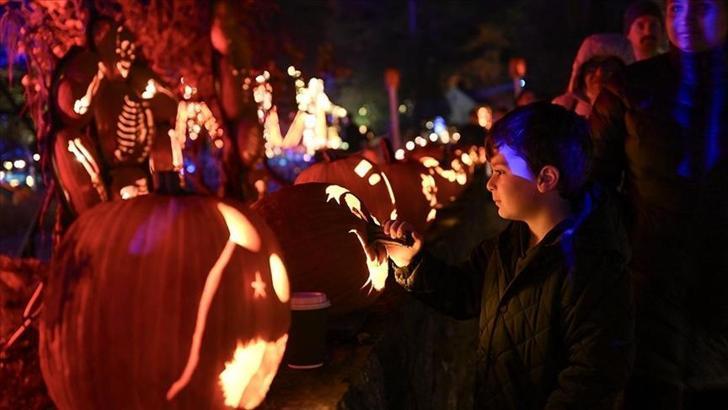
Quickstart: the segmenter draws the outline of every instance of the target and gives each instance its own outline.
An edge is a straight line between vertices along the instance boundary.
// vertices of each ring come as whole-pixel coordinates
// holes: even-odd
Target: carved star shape
[[[251,284],[251,286],[254,290],[254,298],[260,298],[258,297],[264,298],[267,296],[266,293],[266,283],[263,281],[259,272],[256,272],[256,279]]]

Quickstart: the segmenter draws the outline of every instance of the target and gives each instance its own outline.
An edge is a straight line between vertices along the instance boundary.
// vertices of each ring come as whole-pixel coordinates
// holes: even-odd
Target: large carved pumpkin
[[[295,184],[315,182],[339,185],[345,187],[361,199],[374,217],[381,223],[397,217],[394,194],[387,178],[376,165],[363,157],[354,155],[349,157],[328,162],[317,163],[300,173],[296,179]]]
[[[126,409],[255,407],[262,401],[276,372],[285,348],[289,319],[289,286],[279,247],[270,230],[254,215],[239,207],[210,198],[148,195],[129,200],[104,203],[81,215],[67,233],[54,257],[40,329],[40,353],[42,370],[50,394],[59,409],[122,408]]]
[[[332,303],[330,314],[338,316],[370,306],[383,290],[388,272],[386,263],[380,264],[368,259],[362,244],[368,241],[367,224],[367,211],[359,198],[341,186],[318,183],[308,183],[286,187],[269,195],[253,205],[253,209],[260,213],[275,233],[283,249],[293,291],[317,291],[326,293]]]

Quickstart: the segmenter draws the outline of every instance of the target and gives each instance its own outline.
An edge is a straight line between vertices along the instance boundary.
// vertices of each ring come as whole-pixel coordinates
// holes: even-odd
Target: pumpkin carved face
[[[281,244],[290,274],[292,290],[296,292],[317,291],[326,293],[332,304],[330,312],[334,317],[370,306],[384,288],[388,272],[387,263],[379,264],[368,258],[362,246],[368,241],[367,230],[368,211],[360,198],[342,186],[319,183],[308,183],[286,187],[259,200],[253,207],[266,221],[275,233]]]
[[[290,288],[278,245],[268,228],[249,211],[209,198],[146,195],[129,200],[104,203],[86,212],[71,226],[55,256],[41,326],[40,353],[43,373],[52,398],[60,409],[91,409],[108,407],[109,402],[124,408],[253,408],[262,401],[278,368],[287,340]]]
[[[360,156],[352,156],[329,162],[318,163],[301,172],[296,179],[295,184],[318,182],[338,185],[346,188],[363,201],[366,206],[377,221],[382,223],[390,219],[397,219],[394,193],[387,177],[377,166],[370,161]]]

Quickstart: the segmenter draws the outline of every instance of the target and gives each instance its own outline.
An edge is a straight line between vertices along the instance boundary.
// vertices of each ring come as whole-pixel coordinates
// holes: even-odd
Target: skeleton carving
[[[128,161],[131,157],[140,163],[147,160],[154,135],[154,118],[152,112],[145,101],[138,102],[125,95],[123,101],[122,112],[119,114],[116,126],[116,137],[117,147],[114,153],[114,157],[121,162]]]

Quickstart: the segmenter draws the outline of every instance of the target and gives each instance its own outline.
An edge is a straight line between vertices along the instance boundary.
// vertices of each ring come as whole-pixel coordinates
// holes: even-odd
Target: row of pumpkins
[[[376,225],[390,218],[407,219],[423,231],[433,210],[440,206],[439,196],[455,197],[462,190],[473,167],[475,157],[465,152],[447,170],[429,155],[379,166],[359,155],[312,166],[299,176],[295,185],[281,189],[249,207],[200,196],[145,195],[129,200],[103,203],[82,214],[69,229],[53,260],[41,324],[40,358],[43,374],[53,400],[60,409],[135,408],[254,408],[263,401],[284,353],[290,319],[289,302],[292,291],[324,291],[332,301],[332,315],[341,315],[370,305],[383,288],[388,268],[366,258],[362,247],[377,232]]]

